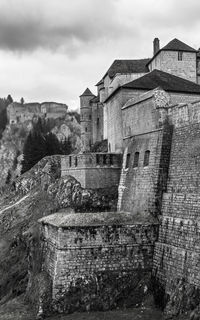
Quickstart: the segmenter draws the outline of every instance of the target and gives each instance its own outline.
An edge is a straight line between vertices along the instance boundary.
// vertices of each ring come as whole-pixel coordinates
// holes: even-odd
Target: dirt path
[[[20,199],[16,202],[11,205],[8,206],[0,210],[0,214],[9,209],[10,209],[15,206],[19,204],[25,200],[29,195],[28,193],[27,195],[26,195]]]

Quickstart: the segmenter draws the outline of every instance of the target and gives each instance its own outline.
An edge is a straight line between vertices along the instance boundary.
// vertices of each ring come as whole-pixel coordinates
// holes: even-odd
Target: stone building
[[[108,261],[125,259],[124,265],[116,264],[117,280],[122,271],[126,274],[131,268],[129,262],[139,273],[143,268],[141,264],[148,266],[148,270],[156,278],[158,295],[165,293],[166,301],[177,297],[176,292],[181,290],[182,294],[175,313],[195,308],[199,302],[198,296],[200,289],[200,262],[199,258],[200,246],[200,199],[199,195],[200,175],[200,92],[199,77],[200,56],[198,51],[176,39],[172,40],[161,49],[157,37],[153,44],[153,55],[152,59],[132,60],[116,60],[97,84],[97,96],[93,95],[88,88],[81,96],[81,115],[83,154],[78,157],[72,155],[62,160],[62,176],[72,175],[85,187],[96,189],[118,186],[118,208],[115,217],[124,217],[123,222],[109,222],[118,231],[118,238],[114,237],[105,244],[105,231],[109,217],[109,212],[104,222],[96,222],[102,214],[97,214],[94,228],[98,228],[89,243],[91,250],[88,254],[86,247],[88,238],[86,228],[91,229],[91,221],[76,225],[76,216],[70,216],[71,224],[60,222],[58,215],[43,220],[44,237],[54,256],[58,255],[64,268],[70,269],[63,262],[64,256],[71,261],[78,261],[77,270],[72,271],[74,279],[88,280],[83,276],[89,273],[94,280],[97,275],[103,274],[105,270],[112,271],[112,266],[107,266]],[[54,292],[60,288],[61,292],[67,292],[72,274],[65,270],[55,271],[57,259],[49,253],[45,260],[47,272],[55,283]],[[138,262],[140,250],[123,253],[122,246],[124,234],[123,227],[136,240],[135,245],[141,244],[140,249],[146,250],[143,256],[146,264]],[[90,153],[90,147],[96,142],[104,139],[108,140],[108,154]],[[88,269],[82,266],[83,257],[78,250],[83,250],[88,258]],[[75,236],[82,239],[77,251],[72,252],[76,247]],[[98,263],[96,265],[90,255],[95,246],[95,258]],[[132,241],[125,233],[126,245],[132,246]],[[97,250],[99,246],[105,249],[106,255]],[[192,301],[187,298],[189,292],[193,292]],[[101,257],[105,263],[105,267],[100,264]],[[154,232],[148,236],[152,225]],[[58,242],[52,243],[53,236]],[[49,264],[54,261],[49,272]],[[115,248],[121,248],[114,254]],[[173,310],[176,304],[172,300]],[[154,252],[150,251],[153,244]],[[136,223],[140,219],[140,226]]]
[[[22,123],[26,121],[30,121],[35,117],[56,118],[64,117],[66,114],[68,109],[68,105],[64,104],[53,102],[33,103],[25,103],[23,104],[15,102],[12,102],[7,108],[7,116],[10,124]]]

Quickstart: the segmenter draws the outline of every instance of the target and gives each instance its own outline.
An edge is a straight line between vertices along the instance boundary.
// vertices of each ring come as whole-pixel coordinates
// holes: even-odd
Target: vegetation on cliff
[[[51,132],[52,127],[52,123],[51,121],[39,118],[37,122],[33,124],[33,128],[29,133],[25,141],[23,149],[23,154],[22,167],[21,174],[29,170],[39,161],[46,156],[58,154],[69,154],[73,152],[72,143],[70,137],[66,138],[66,136],[64,140],[59,141],[56,135]]]
[[[2,187],[7,183],[12,183],[16,177],[20,175],[21,171],[21,163],[23,159],[23,150],[26,139],[35,122],[30,120],[22,123],[8,124],[2,134],[2,137],[0,141],[0,166],[1,176],[0,187]],[[62,146],[66,153],[69,153],[69,140],[72,148],[74,152],[78,152],[81,148],[80,129],[80,123],[75,119],[79,117],[77,116],[75,111],[74,114],[68,113],[65,118],[59,119],[50,119],[46,122],[47,124],[45,130],[48,129],[51,134],[47,139],[52,141],[51,138],[53,133],[55,135],[54,142],[57,138],[60,143],[62,141],[63,146]],[[42,157],[48,154],[50,153],[44,153]],[[37,161],[42,158],[40,156],[37,160]],[[55,151],[52,153],[56,153]]]
[[[115,210],[117,199],[117,189],[109,190],[89,190],[83,189],[77,181],[71,177],[61,178],[61,170],[60,166],[61,160],[61,156],[54,156],[44,158],[31,169],[18,178],[11,184],[6,187],[5,191],[1,194],[0,207],[0,246],[1,250],[0,257],[0,272],[2,276],[0,280],[0,297],[1,301],[5,301],[29,290],[32,286],[32,279],[28,278],[31,270],[35,280],[41,271],[41,257],[39,248],[38,219],[62,209],[71,207],[76,211],[90,211]],[[37,290],[32,290],[31,295],[34,302],[34,298],[38,294]],[[36,249],[38,259],[31,259]]]

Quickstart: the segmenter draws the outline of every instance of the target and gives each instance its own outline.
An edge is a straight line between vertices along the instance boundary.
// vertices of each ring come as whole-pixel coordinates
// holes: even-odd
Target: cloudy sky
[[[200,0],[195,0],[0,0],[0,97],[8,96],[9,92],[16,101],[23,96],[26,102],[33,101],[54,101],[67,103],[70,108],[77,108],[79,104],[79,95],[88,87],[95,93],[96,89],[94,85],[99,81],[114,59],[146,58],[152,56],[152,42],[155,37],[159,38],[162,46],[175,37],[185,42],[196,49],[200,47]]]

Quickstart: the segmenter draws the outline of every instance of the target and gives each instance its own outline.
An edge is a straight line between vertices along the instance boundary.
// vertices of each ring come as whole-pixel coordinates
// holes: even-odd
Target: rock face
[[[13,184],[8,186],[3,194],[1,194],[0,207],[0,272],[2,276],[0,280],[0,299],[10,298],[21,293],[25,292],[28,283],[27,293],[35,284],[33,286],[30,274],[34,275],[34,277],[40,283],[42,261],[42,247],[39,251],[40,241],[40,235],[38,232],[38,219],[57,211],[62,208],[71,207],[76,211],[89,211],[110,210],[115,210],[117,199],[117,190],[84,190],[75,179],[69,176],[64,179],[60,178],[60,156],[51,156],[43,159],[29,171],[24,174],[15,180]],[[33,290],[30,295],[33,300],[38,294],[37,290]]]
[[[1,176],[0,187],[2,187],[7,183],[14,180],[20,175],[21,169],[21,162],[23,158],[23,148],[25,140],[29,132],[32,127],[32,121],[28,120],[21,123],[9,124],[4,131],[2,138],[0,142],[0,166]],[[75,117],[70,115],[66,114],[66,116],[60,119],[55,119],[55,126],[51,131],[57,136],[59,140],[63,140],[70,137],[70,139],[72,142],[72,146],[74,150],[79,151],[81,148],[80,129],[80,125],[77,121]]]

